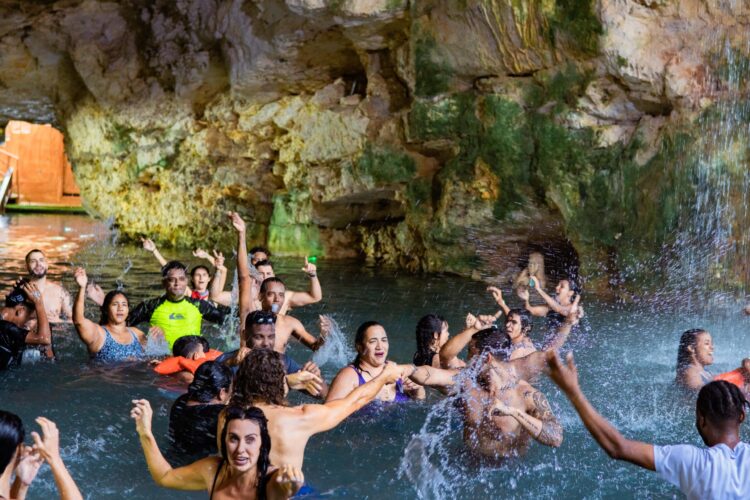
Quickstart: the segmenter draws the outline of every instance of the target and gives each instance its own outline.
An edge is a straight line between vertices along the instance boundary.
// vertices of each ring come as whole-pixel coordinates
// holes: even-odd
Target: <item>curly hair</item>
[[[269,349],[253,349],[241,363],[236,378],[234,392],[231,399],[230,404],[242,406],[251,406],[256,402],[279,405],[286,405],[285,388],[285,369],[281,354]]]

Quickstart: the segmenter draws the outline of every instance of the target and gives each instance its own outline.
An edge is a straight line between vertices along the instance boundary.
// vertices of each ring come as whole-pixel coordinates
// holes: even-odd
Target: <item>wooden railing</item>
[[[0,176],[2,176],[2,183],[0,191],[0,212],[4,211],[5,205],[11,196],[14,185],[18,187],[18,165],[19,157],[16,155],[0,148]],[[10,182],[15,171],[15,183]],[[15,193],[17,198],[18,194],[19,193]]]

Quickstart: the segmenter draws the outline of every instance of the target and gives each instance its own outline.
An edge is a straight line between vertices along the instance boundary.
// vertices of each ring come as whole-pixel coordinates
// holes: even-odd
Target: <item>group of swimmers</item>
[[[525,453],[533,441],[556,448],[563,442],[563,428],[536,383],[545,372],[566,394],[591,434],[609,455],[655,471],[693,498],[750,498],[750,452],[738,435],[748,402],[742,384],[713,379],[704,368],[713,361],[710,335],[702,330],[685,332],[679,346],[677,382],[686,388],[699,390],[696,411],[697,428],[709,448],[703,450],[687,445],[661,447],[625,439],[591,406],[580,389],[572,353],[564,363],[557,354],[581,319],[580,290],[572,277],[558,281],[554,297],[546,294],[543,270],[529,268],[517,289],[524,308],[509,308],[499,287],[487,288],[500,309],[495,314],[468,315],[463,330],[451,338],[444,318],[432,313],[420,319],[415,330],[417,347],[412,364],[389,362],[389,337],[383,325],[373,320],[360,325],[354,337],[357,356],[327,384],[314,362],[298,363],[285,353],[292,336],[314,352],[325,344],[332,324],[323,318],[318,337],[308,332],[290,311],[321,300],[323,295],[315,264],[306,260],[302,270],[310,280],[309,292],[290,291],[274,273],[269,251],[259,246],[247,251],[245,222],[233,211],[227,215],[237,234],[239,348],[226,354],[212,348],[201,332],[202,320],[221,323],[231,310],[232,293],[224,290],[227,274],[222,253],[196,250],[194,256],[209,260],[215,269],[213,278],[207,266],[193,267],[189,287],[187,268],[180,261],[165,261],[152,241],[144,238],[142,246],[160,261],[164,294],[131,307],[127,296],[122,290],[105,291],[89,281],[85,268],[73,270],[78,289],[72,305],[66,290],[48,279],[45,253],[35,249],[26,256],[27,274],[8,295],[0,314],[0,370],[21,364],[24,350],[36,350],[44,358],[55,358],[49,323],[71,319],[92,360],[105,363],[148,359],[144,348],[148,336],[163,337],[174,355],[162,360],[150,360],[156,372],[188,383],[187,392],[176,399],[170,412],[169,437],[177,451],[199,459],[176,469],[163,456],[152,431],[153,412],[149,400],[134,399],[131,412],[151,477],[159,486],[184,490],[206,490],[211,498],[287,498],[304,493],[304,454],[309,437],[333,428],[371,402],[400,403],[423,398],[429,388],[457,397],[464,423],[464,445],[479,460],[492,463]],[[0,410],[0,499],[23,497],[43,460],[50,464],[62,498],[81,498],[59,455],[55,423],[39,417],[43,438],[34,432],[34,446],[25,446],[23,424],[14,414]],[[549,331],[541,350],[531,341],[532,315],[547,317]],[[291,406],[286,398],[290,390],[302,391],[319,402]],[[99,322],[90,321],[83,312],[87,297],[101,306]],[[544,305],[530,304],[530,290],[536,291]],[[750,361],[737,372],[744,378]],[[466,360],[458,357],[467,348]]]

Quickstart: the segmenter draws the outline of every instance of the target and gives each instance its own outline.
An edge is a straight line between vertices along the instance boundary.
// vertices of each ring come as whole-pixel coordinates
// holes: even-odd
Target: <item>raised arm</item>
[[[477,319],[473,314],[469,313],[466,318],[466,329],[455,336],[450,338],[440,350],[439,355],[441,367],[448,368],[453,360],[457,358],[458,354],[469,344],[474,334],[484,328],[488,328],[494,320],[494,316],[481,316]]]
[[[88,282],[88,278],[85,269],[79,267],[74,270],[75,280],[79,288],[73,308],[73,321],[77,332],[82,341],[86,344],[90,352],[95,351],[102,338],[99,328],[94,322],[86,318],[84,314],[86,290]]]
[[[568,354],[567,363],[563,364],[556,352],[548,352],[547,357],[550,377],[571,402],[591,435],[611,458],[627,461],[649,470],[655,470],[654,448],[652,444],[627,439],[613,426],[597,412],[584,395],[579,387],[577,369],[574,362],[572,354]]]
[[[300,307],[321,301],[323,297],[321,284],[317,275],[317,269],[315,264],[309,262],[307,257],[305,257],[305,264],[301,271],[306,273],[310,280],[310,288],[308,292],[300,292],[296,291],[292,293],[288,301],[289,307],[293,308]]]
[[[495,300],[500,307],[500,311],[495,314],[495,317],[498,318],[503,314],[507,316],[510,309],[505,302],[502,293],[502,291],[497,287],[492,286],[487,288],[487,289],[492,295]]]
[[[193,252],[194,256],[208,261],[211,265],[215,267],[217,266],[216,262],[215,257],[210,254],[205,250],[200,248],[196,248]]]
[[[306,331],[303,324],[297,319],[287,315],[286,318],[290,323],[292,328],[292,335],[298,339],[301,343],[309,348],[313,351],[317,351],[326,342],[326,336],[324,331],[321,331],[320,336],[316,337]]]
[[[237,232],[238,239],[237,254],[237,267],[239,294],[239,306],[240,330],[244,330],[244,322],[247,315],[255,309],[251,294],[252,279],[250,275],[246,241],[246,226],[244,220],[235,212],[228,212],[228,216],[233,226]]]
[[[459,370],[451,369],[442,369],[424,365],[425,366],[415,367],[409,378],[413,381],[423,386],[434,387],[452,387],[454,384],[454,378],[459,372]]]
[[[539,280],[535,280],[535,284],[534,288],[539,294],[545,302],[549,308],[558,313],[563,315],[567,315],[571,307],[565,307],[560,304],[553,298],[544,291]]]
[[[406,370],[410,370],[410,366],[405,368],[390,361],[380,375],[354,389],[345,398],[329,401],[324,404],[303,405],[303,417],[310,435],[332,429],[350,415],[358,410],[374,399],[385,384],[396,382]]]
[[[142,243],[144,250],[152,253],[157,260],[161,266],[167,265],[167,260],[162,256],[155,244],[151,239],[145,238],[141,238]]]
[[[43,417],[37,417],[36,422],[40,425],[42,432],[42,436],[35,432],[31,432],[35,444],[35,448],[50,466],[56,484],[60,495],[61,500],[82,500],[82,496],[75,482],[69,473],[59,453],[59,432],[55,423]]]
[[[524,290],[519,290],[518,295],[524,302],[524,306],[526,310],[530,313],[535,316],[541,317],[546,316],[550,309],[546,306],[533,306],[529,303],[530,298],[528,289],[522,289]]]
[[[181,468],[173,469],[163,456],[153,435],[151,427],[153,413],[150,404],[147,400],[133,400],[134,407],[131,411],[131,417],[136,421],[136,429],[138,433],[150,474],[158,486],[182,490],[200,490],[207,489],[202,469],[202,460]]]
[[[214,251],[214,256],[215,270],[213,279],[211,281],[209,289],[209,299],[214,302],[226,306],[230,306],[231,302],[231,293],[223,291],[226,284],[228,270],[224,265],[224,257],[222,253]]]
[[[25,341],[27,344],[44,345],[51,345],[51,331],[47,317],[42,295],[35,284],[27,281],[23,283],[22,288],[27,297],[34,303],[37,320],[37,327],[35,332],[30,332],[26,337]]]

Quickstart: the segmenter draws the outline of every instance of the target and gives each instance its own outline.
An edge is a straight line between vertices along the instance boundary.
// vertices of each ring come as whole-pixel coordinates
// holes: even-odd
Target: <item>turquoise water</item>
[[[475,467],[461,455],[461,426],[450,406],[435,393],[427,401],[387,409],[378,414],[354,417],[332,431],[312,438],[308,444],[304,470],[307,480],[320,495],[333,498],[447,498],[465,497],[554,498],[670,498],[680,493],[651,473],[607,459],[588,435],[566,399],[545,379],[540,386],[565,427],[565,440],[558,450],[534,444],[526,457],[492,469]],[[61,327],[53,335],[59,362],[34,364],[0,374],[0,407],[20,414],[29,429],[34,428],[33,418],[41,414],[58,422],[64,458],[84,495],[89,498],[205,498],[204,493],[184,493],[157,488],[150,479],[129,414],[131,399],[146,397],[155,408],[155,433],[165,451],[168,408],[178,394],[142,364],[109,368],[91,366],[72,328]],[[750,320],[741,315],[737,304],[729,303],[703,310],[690,310],[667,303],[643,302],[639,305],[617,306],[586,294],[585,332],[572,340],[583,388],[595,406],[628,437],[664,444],[683,442],[702,444],[694,428],[693,401],[671,394],[677,340],[683,329],[702,326],[713,333],[716,346],[714,373],[732,369],[748,352],[747,328]],[[332,262],[321,259],[318,263],[325,296],[322,303],[294,313],[316,335],[316,314],[332,314],[345,333],[350,348],[354,329],[364,320],[378,319],[390,334],[390,360],[409,362],[414,351],[414,326],[421,315],[434,311],[447,317],[453,334],[458,332],[466,312],[494,312],[494,305],[483,284],[456,277],[440,275],[410,275],[390,270],[365,267],[356,262]],[[118,244],[104,226],[81,216],[17,216],[0,218],[0,281],[3,293],[22,267],[22,257],[31,247],[43,246],[53,264],[49,273],[74,291],[70,265],[83,263],[109,290],[117,280],[126,286],[132,302],[160,294],[158,266],[151,256],[134,244]],[[279,260],[277,271],[293,289],[307,286],[297,259]],[[29,498],[48,498],[55,487],[46,468],[32,487]],[[204,332],[218,346],[232,334],[210,326]],[[321,366],[329,382],[344,360],[340,356]],[[187,251],[180,254],[165,250],[166,258],[179,257],[192,264],[198,263]],[[299,362],[308,359],[306,350],[295,344],[290,351]],[[532,337],[540,341],[544,323],[539,322]],[[99,317],[92,306],[89,318]]]

